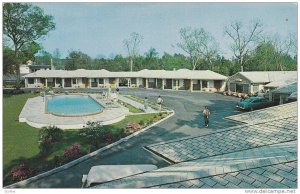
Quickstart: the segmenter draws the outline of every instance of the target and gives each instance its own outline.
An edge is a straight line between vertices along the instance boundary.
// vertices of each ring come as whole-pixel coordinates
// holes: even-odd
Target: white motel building
[[[196,91],[219,92],[224,91],[225,89],[227,77],[209,70],[195,70],[181,69],[172,71],[162,70],[150,70],[146,69],[135,72],[111,72],[103,69],[101,70],[91,70],[80,69],[71,71],[63,70],[40,70],[23,76],[25,79],[25,88],[42,88],[46,87],[71,89],[74,88],[89,88],[93,89],[102,88],[109,88],[126,87],[133,88],[137,87],[142,88],[155,88],[165,90],[183,90]]]

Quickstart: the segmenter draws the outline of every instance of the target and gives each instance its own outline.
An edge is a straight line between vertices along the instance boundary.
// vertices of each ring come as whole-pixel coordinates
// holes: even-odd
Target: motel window
[[[56,84],[62,84],[62,79],[60,78],[56,78]]]
[[[100,78],[99,80],[99,84],[104,84],[104,79]]]
[[[207,88],[208,86],[208,81],[204,80],[202,82],[202,88]]]
[[[115,78],[109,78],[109,84],[114,84],[115,82]]]
[[[72,79],[73,81],[72,82],[73,84],[77,84],[77,79]]]
[[[235,92],[236,92],[236,84],[234,83],[230,83],[230,91]]]
[[[131,78],[131,84],[136,84],[137,83],[137,79],[135,78]]]
[[[34,78],[29,78],[28,80],[28,84],[34,84]]]
[[[97,82],[97,79],[96,78],[92,78],[91,81],[92,82]]]

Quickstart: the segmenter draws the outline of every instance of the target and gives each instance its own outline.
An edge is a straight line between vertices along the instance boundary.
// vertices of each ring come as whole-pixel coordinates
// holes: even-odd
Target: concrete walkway
[[[107,125],[118,122],[125,118],[125,113],[127,113],[128,109],[123,108],[119,106],[112,107],[107,107],[100,113],[90,116],[66,117],[56,116],[51,114],[45,113],[45,103],[42,97],[36,97],[28,99],[21,112],[19,116],[19,122],[25,122],[30,125],[34,127],[39,128],[46,126],[52,126],[54,125],[62,129],[79,129],[84,127],[88,121],[97,121],[102,122],[103,125]],[[90,94],[95,100],[99,101],[99,100],[95,98],[97,96],[94,94]],[[104,103],[100,100],[100,104]]]
[[[145,111],[145,113],[156,113],[160,111],[155,110],[148,105],[147,109],[144,108],[144,104],[142,104],[136,101],[126,97],[127,96],[119,95],[118,98],[120,100],[128,104],[129,104],[138,109]]]

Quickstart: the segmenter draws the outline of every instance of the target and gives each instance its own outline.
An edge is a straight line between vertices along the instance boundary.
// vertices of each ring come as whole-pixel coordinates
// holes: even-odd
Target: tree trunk
[[[192,60],[192,70],[195,70],[196,66],[196,62],[193,58]]]
[[[18,58],[18,54],[16,46],[15,47],[15,52],[14,50],[15,59],[17,59],[16,62],[17,60],[16,69],[17,79],[17,83],[15,84],[19,85],[20,81],[20,66]]]
[[[134,59],[130,58],[130,70],[132,73],[133,69],[133,60]]]

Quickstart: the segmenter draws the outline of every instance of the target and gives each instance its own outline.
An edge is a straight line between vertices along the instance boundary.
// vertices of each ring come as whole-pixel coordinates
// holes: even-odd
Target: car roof
[[[249,99],[255,100],[256,99],[264,99],[264,97],[249,97]]]

